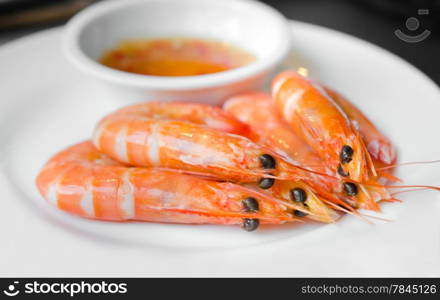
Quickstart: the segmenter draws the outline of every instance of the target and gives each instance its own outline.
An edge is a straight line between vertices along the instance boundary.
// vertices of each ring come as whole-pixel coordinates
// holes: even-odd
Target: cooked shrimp
[[[367,188],[363,185],[357,185],[349,180],[366,183],[375,182],[377,174],[371,158],[358,131],[353,125],[345,113],[319,85],[294,72],[288,72],[280,73],[273,81],[272,93],[276,106],[283,117],[294,131],[304,139],[321,158],[326,166],[335,171],[343,178],[349,179],[343,185],[344,190],[348,196],[352,197],[356,196],[356,204],[364,209],[380,210],[376,202],[381,199],[389,197],[387,190],[376,186]]]
[[[353,104],[347,99],[339,93],[325,86],[325,90],[330,96],[343,110],[347,115],[353,124],[359,131],[376,168],[378,169],[396,164],[397,160],[397,153],[389,138],[379,131],[377,127]],[[392,174],[393,169],[389,168],[386,172],[378,172],[388,177]]]
[[[155,222],[178,223],[241,224],[246,231],[255,230],[260,223],[277,224],[297,220],[292,214],[291,206],[264,194],[232,183],[218,182],[167,170],[128,167],[111,159],[97,150],[91,142],[87,141],[70,147],[56,155],[43,167],[36,180],[37,186],[43,197],[60,209],[78,216],[100,220],[117,221],[127,221],[131,220]]]
[[[370,162],[370,158],[360,137],[344,112],[335,103],[320,86],[294,72],[283,72],[274,79],[272,94],[276,106],[283,117],[295,132],[303,138],[318,154],[324,161],[326,165],[335,170],[341,167],[344,173],[349,174],[349,177],[357,181],[366,181],[370,176],[375,174],[374,166]]]
[[[340,106],[350,119],[354,125],[360,132],[370,154],[374,159],[378,160],[387,165],[395,163],[397,156],[394,147],[389,139],[379,131],[375,125],[353,104],[339,93],[327,87],[324,89],[336,103]]]
[[[270,95],[260,92],[249,92],[229,98],[223,105],[223,109],[228,113],[240,121],[249,126],[249,128],[244,134],[256,143],[270,148],[293,163],[318,172],[327,172],[327,168],[316,154],[302,139],[297,136],[279,114],[272,102]],[[319,175],[310,172],[311,177],[318,178]]]
[[[184,103],[167,103],[149,102],[124,108],[109,115],[100,122],[95,130],[93,140],[96,147],[101,151],[116,160],[127,164],[146,167],[157,167],[179,169],[194,173],[201,173],[225,180],[236,182],[260,182],[260,187],[267,188],[273,185],[275,177],[284,178],[294,178],[303,176],[304,170],[294,166],[262,147],[240,135],[247,127],[218,108],[198,104]]]
[[[304,182],[314,190],[320,197],[324,197],[323,201],[327,200],[344,207],[349,210],[351,208],[348,204],[341,200],[345,198],[341,191],[342,187],[341,182],[330,169],[325,166],[315,152],[300,138],[296,135],[279,114],[275,108],[270,96],[264,93],[253,92],[235,96],[226,101],[224,105],[224,109],[239,120],[248,125],[247,136],[256,143],[264,145],[292,162],[315,172],[307,173],[308,177],[304,178]],[[332,175],[334,176],[322,176],[317,173]]]

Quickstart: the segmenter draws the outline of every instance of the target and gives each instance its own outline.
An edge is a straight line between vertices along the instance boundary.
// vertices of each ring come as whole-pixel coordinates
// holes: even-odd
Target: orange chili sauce
[[[119,43],[116,47],[108,51],[101,57],[100,62],[104,65],[119,70],[132,73],[157,76],[191,76],[215,73],[237,68],[248,64],[254,61],[256,57],[248,52],[224,42],[217,41],[183,38],[167,38],[163,39],[143,40],[130,40]]]

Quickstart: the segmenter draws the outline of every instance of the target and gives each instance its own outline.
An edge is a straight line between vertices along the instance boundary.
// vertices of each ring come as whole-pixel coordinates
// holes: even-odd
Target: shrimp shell
[[[184,170],[190,173],[203,173],[224,180],[236,182],[258,182],[262,177],[299,178],[304,175],[304,170],[289,163],[280,157],[276,157],[277,161],[275,168],[263,168],[261,158],[265,154],[276,156],[267,149],[258,145],[241,135],[247,130],[247,126],[218,108],[197,104],[177,102],[173,103],[149,102],[124,108],[107,116],[99,123],[94,132],[93,138],[94,144],[99,150],[116,160],[127,164],[145,167],[158,167]]]
[[[326,91],[332,98],[344,111],[350,119],[354,126],[354,127],[358,129],[364,141],[368,151],[372,158],[374,166],[379,170],[385,166],[387,171],[379,171],[378,174],[388,180],[395,181],[399,180],[392,175],[395,168],[388,168],[397,163],[397,152],[390,139],[383,134],[363,113],[363,112],[347,99],[339,93],[325,86]]]
[[[282,115],[294,131],[304,139],[318,154],[326,165],[343,177],[358,183],[375,184],[377,180],[377,173],[372,159],[363,141],[360,133],[343,110],[327,93],[320,85],[305,78],[294,72],[288,71],[280,74],[273,80],[272,93],[275,104]],[[359,186],[356,202],[359,207],[379,211],[378,201],[390,196],[385,188]],[[344,161],[343,156],[345,147],[351,152],[349,159]]]
[[[277,200],[241,186],[230,183],[212,181],[176,172],[155,169],[137,168],[132,168],[112,160],[104,154],[99,152],[89,140],[70,147],[56,155],[43,167],[36,180],[37,186],[42,196],[53,205],[66,212],[79,216],[93,219],[111,221],[127,221],[131,220],[155,222],[178,223],[242,224],[244,219],[258,219],[261,223],[278,224],[296,220],[288,211],[287,207]],[[258,211],[252,212],[244,210],[242,200],[248,197],[254,197],[258,202],[259,206]]]

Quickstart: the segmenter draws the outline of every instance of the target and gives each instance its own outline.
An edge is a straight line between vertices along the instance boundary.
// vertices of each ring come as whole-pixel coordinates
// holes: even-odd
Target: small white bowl
[[[290,33],[287,21],[280,13],[268,6],[257,1],[237,0],[112,0],[98,3],[82,11],[68,22],[64,36],[63,47],[68,60],[80,70],[106,84],[107,88],[111,88],[111,95],[124,103],[138,102],[152,100],[180,100],[202,102],[213,104],[221,104],[227,97],[240,92],[261,88],[270,74],[286,55],[290,45]],[[217,73],[195,76],[168,77],[140,75],[116,70],[102,65],[98,61],[102,54],[113,47],[119,42],[129,39],[164,37],[176,37],[176,36],[212,39],[228,42],[251,53],[256,56],[256,61],[239,68]]]

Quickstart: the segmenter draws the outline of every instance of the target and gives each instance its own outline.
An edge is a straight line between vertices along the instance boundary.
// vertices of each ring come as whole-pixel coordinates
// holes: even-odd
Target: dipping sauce
[[[104,54],[100,60],[102,64],[115,69],[127,72],[146,75],[161,76],[191,76],[215,73],[237,68],[248,64],[255,61],[255,56],[243,50],[228,43],[216,41],[186,38],[170,38],[166,39],[142,40],[130,40],[122,42],[115,47]]]

